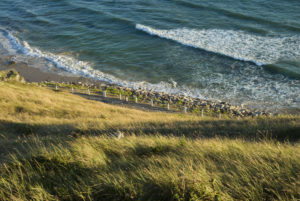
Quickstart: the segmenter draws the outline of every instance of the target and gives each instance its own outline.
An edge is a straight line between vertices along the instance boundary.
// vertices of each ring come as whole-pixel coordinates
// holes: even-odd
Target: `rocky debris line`
[[[150,91],[142,89],[134,89],[113,84],[106,83],[102,82],[90,83],[84,83],[80,82],[76,83],[63,83],[47,82],[43,83],[61,84],[65,86],[70,85],[76,86],[79,88],[87,88],[92,89],[105,90],[108,92],[113,91],[116,96],[120,93],[127,94],[123,96],[128,96],[133,98],[138,97],[139,102],[145,102],[149,103],[153,99],[154,104],[158,104],[165,105],[169,103],[171,107],[180,109],[184,106],[186,106],[188,111],[201,112],[202,110],[206,112],[217,113],[221,113],[239,117],[258,116],[264,115],[265,116],[272,116],[272,113],[257,110],[253,111],[239,106],[232,105],[226,102],[219,102],[207,100],[204,100],[197,98],[188,97],[183,95],[169,94],[162,92],[158,92]]]
[[[269,116],[272,114],[262,111],[252,111],[248,109],[237,106],[232,105],[226,102],[216,102],[208,100],[202,100],[198,98],[194,98],[181,95],[169,94],[161,92],[146,91],[141,89],[135,90],[128,88],[118,87],[118,89],[132,92],[132,96],[143,97],[142,99],[154,100],[154,102],[161,103],[165,103],[165,104],[169,103],[170,105],[185,106],[187,107],[189,111],[198,110],[199,112],[202,110],[218,113],[223,113],[230,114],[234,116],[239,116],[243,117],[248,116],[258,116],[262,115]]]

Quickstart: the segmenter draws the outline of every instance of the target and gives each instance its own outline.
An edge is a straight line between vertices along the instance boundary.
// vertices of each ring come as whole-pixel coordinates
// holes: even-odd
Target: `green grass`
[[[174,114],[142,111],[115,106],[93,101],[62,91],[57,92],[34,84],[21,83],[14,79],[0,83],[0,200],[149,200],[300,200],[300,116],[263,117],[255,118],[230,118],[225,116],[222,120],[211,117],[202,118],[196,115]],[[111,135],[116,131],[124,133],[125,138],[117,139]]]

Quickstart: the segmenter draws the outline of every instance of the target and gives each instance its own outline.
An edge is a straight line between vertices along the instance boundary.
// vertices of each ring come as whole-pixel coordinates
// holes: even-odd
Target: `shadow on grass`
[[[20,163],[9,164],[10,171],[16,172],[20,172],[20,167],[24,173],[30,171],[30,174],[26,174],[21,178],[15,178],[22,188],[14,186],[13,188],[19,188],[19,193],[21,192],[24,199],[31,200],[34,194],[30,187],[35,185],[42,186],[42,190],[48,194],[54,196],[60,200],[129,200],[176,200],[173,192],[178,184],[170,182],[166,183],[158,181],[152,180],[139,181],[138,179],[128,177],[122,174],[121,168],[127,167],[123,171],[127,172],[130,164],[129,162],[125,163],[121,166],[117,164],[112,163],[105,167],[89,168],[79,162],[62,161],[56,158],[48,158],[41,156],[36,156],[28,159],[19,161]],[[197,190],[187,186],[188,190],[184,191],[185,197],[190,197],[192,193]],[[4,197],[10,197],[8,189],[3,196]],[[0,168],[0,174],[4,175],[6,170]],[[45,197],[46,201],[49,197]]]
[[[106,158],[106,164],[97,165],[97,168],[85,165],[84,161],[78,161],[62,157],[58,154],[46,157],[35,152],[25,157],[26,148],[16,146],[21,143],[15,138],[18,134],[23,135],[25,140],[32,136],[37,136],[43,138],[55,139],[53,142],[64,144],[63,136],[74,135],[92,135],[96,136],[103,135],[119,130],[127,134],[144,135],[154,135],[159,134],[167,136],[184,136],[188,138],[196,138],[201,137],[205,138],[220,137],[249,139],[254,140],[266,137],[283,140],[299,140],[300,126],[291,119],[282,119],[271,123],[271,120],[258,120],[254,122],[247,120],[236,121],[232,120],[204,121],[180,121],[169,123],[147,123],[139,124],[107,129],[91,130],[79,130],[71,125],[52,125],[16,123],[5,121],[0,121],[0,133],[6,132],[7,136],[7,142],[9,142],[9,137],[13,136],[10,141],[16,144],[14,147],[24,154],[17,162],[13,160],[5,166],[10,169],[8,170],[0,165],[0,175],[4,178],[13,178],[16,186],[8,186],[0,184],[0,189],[2,188],[6,194],[1,195],[9,198],[11,189],[15,192],[21,192],[26,199],[31,200],[34,195],[33,187],[40,186],[44,192],[54,196],[60,200],[172,200],[178,200],[178,198],[183,198],[180,200],[192,200],[193,195],[202,200],[216,200],[217,190],[212,191],[204,186],[209,183],[203,183],[204,187],[198,186],[199,182],[191,177],[187,178],[183,177],[173,181],[167,177],[164,179],[158,179],[152,178],[150,174],[145,177],[137,177],[130,176],[140,174],[139,170],[143,170],[149,168],[151,164],[149,161],[155,156],[159,158],[166,155],[171,156],[177,154],[181,148],[180,144],[173,146],[169,144],[138,145],[133,149],[126,150],[126,160],[122,157],[123,152],[114,151],[108,147],[101,147],[105,154]],[[216,154],[207,154],[205,157],[222,165],[223,158],[215,158]],[[157,173],[159,177],[164,177],[163,173]],[[275,195],[271,195],[270,200],[277,197]],[[18,175],[21,169],[25,174]],[[6,144],[1,140],[0,145]],[[60,142],[58,137],[63,137]],[[156,168],[160,168],[159,163]],[[272,185],[267,187],[272,189]],[[10,176],[12,174],[17,176]],[[50,142],[47,143],[51,146]]]
[[[77,162],[64,161],[59,158],[47,158],[43,156],[34,156],[26,160],[20,160],[24,172],[29,170],[33,173],[23,178],[24,179],[20,183],[24,182],[31,185],[38,184],[42,184],[43,190],[52,195],[56,195],[61,200],[83,200],[78,194],[82,190],[79,186],[84,186],[91,185],[88,180],[89,178],[92,182],[91,178],[93,170],[84,166],[84,164]],[[24,196],[30,200],[31,196],[29,189],[24,192],[29,194]],[[10,166],[12,168],[19,169],[18,164],[15,164],[15,168]],[[85,196],[84,193],[85,192],[81,193]]]
[[[24,137],[32,135],[37,135],[41,136],[52,135],[68,134],[75,130],[74,126],[70,124],[41,124],[20,123],[12,122],[10,121],[0,120],[0,132],[7,137],[11,138],[16,137]]]
[[[53,145],[50,143],[56,143],[54,142],[62,138],[62,142],[71,134],[79,132],[71,125],[56,125],[38,124],[18,123],[4,120],[0,120],[0,162],[5,160],[9,158],[9,154],[25,153],[23,154],[26,155],[31,147],[27,142],[33,141],[38,138],[40,142],[42,142],[44,146],[48,146],[50,147]]]
[[[153,135],[176,136],[183,136],[189,138],[205,138],[224,137],[232,139],[241,138],[239,139],[251,140],[272,139],[282,141],[288,140],[292,142],[300,140],[300,123],[299,119],[291,118],[286,118],[282,119],[233,120],[220,120],[186,121],[160,122],[148,122],[119,126],[111,125],[104,129],[79,129],[70,124],[58,124],[58,125],[18,123],[0,120],[0,134],[4,135],[7,138],[25,137],[33,135],[40,136],[46,136],[65,137],[69,135],[73,137],[85,135],[91,135],[93,136],[110,134],[117,131],[121,131],[128,135],[134,134],[138,136],[141,135]]]
[[[39,155],[29,157],[28,159],[22,159],[17,162],[8,163],[9,170],[0,168],[0,173],[4,178],[6,174],[24,172],[28,173],[21,177],[14,177],[15,181],[18,185],[9,188],[22,193],[23,198],[31,200],[34,193],[30,187],[37,185],[42,187],[43,192],[47,192],[48,194],[56,197],[60,200],[167,200],[178,200],[176,196],[184,198],[180,200],[189,200],[195,193],[200,195],[205,194],[212,198],[214,194],[208,190],[206,192],[195,188],[194,183],[189,184],[180,190],[181,182],[188,182],[185,180],[173,181],[159,180],[151,179],[151,175],[145,175],[148,179],[143,179],[139,177],[132,177],[129,175],[138,174],[140,169],[150,166],[144,159],[154,154],[156,155],[167,154],[171,148],[167,146],[156,146],[150,147],[144,146],[140,146],[134,151],[128,153],[128,157],[132,160],[123,160],[117,155],[106,153],[108,159],[106,165],[98,165],[97,168],[87,166],[82,162],[70,160],[66,160],[56,155],[52,157],[47,157]],[[9,194],[5,195],[1,195],[9,198]],[[11,192],[7,189],[6,193]]]
[[[155,135],[174,136],[190,138],[213,138],[217,137],[222,138],[252,140],[250,141],[256,140],[269,139],[281,141],[287,141],[294,142],[300,140],[300,120],[291,118],[289,119],[280,119],[276,120],[272,119],[242,120],[229,120],[185,121],[176,121],[169,123],[161,122],[163,123],[155,122],[139,123],[117,127],[113,126],[106,129],[99,129],[79,130],[77,131],[79,135],[104,135],[118,131],[124,132],[125,134],[129,135],[133,134],[138,136],[141,135]]]

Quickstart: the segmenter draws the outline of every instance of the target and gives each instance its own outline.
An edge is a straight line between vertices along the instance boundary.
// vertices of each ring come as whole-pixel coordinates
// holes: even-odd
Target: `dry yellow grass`
[[[109,105],[100,102],[88,100],[78,96],[65,92],[58,92],[39,87],[35,84],[10,83],[6,82],[1,84],[0,92],[1,110],[0,118],[10,121],[23,122],[67,124],[75,122],[82,125],[90,123],[91,128],[104,128],[106,124],[113,126],[120,123],[122,124],[152,121],[156,121],[163,122],[177,120],[195,120],[200,119],[199,117],[187,115],[172,115],[164,113],[146,112],[138,110]],[[95,125],[96,121],[99,125]]]
[[[195,137],[220,135],[230,137],[240,136],[245,137],[249,136],[254,137],[258,134],[267,135],[277,135],[278,132],[285,131],[285,136],[278,136],[282,138],[289,137],[298,138],[295,132],[300,130],[300,117],[288,116],[261,118],[254,118],[232,119],[225,117],[221,120],[209,117],[203,118],[196,115],[172,114],[157,112],[148,112],[105,104],[100,102],[88,100],[78,96],[65,92],[57,92],[44,88],[39,87],[37,84],[27,84],[16,82],[2,82],[0,85],[0,118],[3,126],[15,123],[22,133],[22,125],[27,125],[22,134],[28,134],[28,129],[37,130],[40,132],[57,132],[57,131],[101,134],[108,131],[122,130],[127,133],[153,133],[157,132],[167,134],[180,135],[180,133]]]
[[[195,115],[173,114],[149,112],[109,105],[99,102],[89,100],[64,92],[57,92],[31,84],[22,83],[13,80],[0,83],[0,200],[195,200],[300,200],[300,147],[298,142],[300,133],[300,118],[293,116],[270,117],[266,118],[225,119],[203,118]],[[126,137],[118,140],[109,135],[116,131],[123,131]]]

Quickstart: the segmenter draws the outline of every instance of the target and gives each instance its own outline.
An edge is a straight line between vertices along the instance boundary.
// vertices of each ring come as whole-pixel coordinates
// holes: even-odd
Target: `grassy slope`
[[[240,119],[225,119],[221,120],[187,115],[146,112],[118,107],[84,99],[68,93],[51,91],[32,84],[24,84],[17,82],[0,82],[0,200],[295,200],[300,199],[300,145],[296,142],[300,136],[300,118],[287,116],[274,118]],[[125,138],[118,140],[107,136],[118,130],[125,132]],[[292,143],[282,141],[289,138]]]

